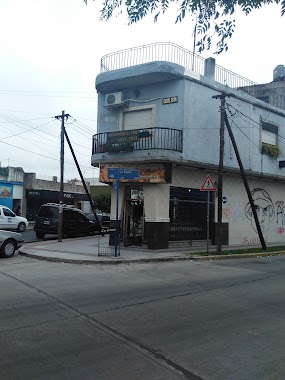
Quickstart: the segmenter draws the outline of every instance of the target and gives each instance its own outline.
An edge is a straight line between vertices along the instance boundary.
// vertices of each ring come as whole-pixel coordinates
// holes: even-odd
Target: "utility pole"
[[[218,186],[218,208],[217,206],[218,212],[217,224],[216,243],[216,253],[219,254],[221,253],[222,239],[222,203],[223,181],[223,177],[224,155],[224,141],[225,119],[225,100],[226,96],[230,96],[223,92],[223,93],[219,95],[213,96],[213,98],[221,100],[220,110],[221,114],[220,121],[220,140],[219,163]]]
[[[86,193],[88,197],[89,202],[94,215],[96,221],[98,226],[99,226],[99,231],[101,234],[101,224],[96,213],[96,209],[93,202],[90,194],[87,188],[86,183],[83,176],[78,162],[74,151],[67,133],[65,129],[64,130],[64,134],[66,138],[68,144],[74,160],[78,171],[82,182]],[[102,236],[104,235],[103,233]]]
[[[230,125],[228,119],[226,112],[225,114],[225,121],[229,134],[231,140],[235,151],[236,157],[240,167],[241,174],[244,184],[248,197],[251,207],[252,212],[255,220],[257,230],[259,237],[263,250],[267,249],[263,234],[260,225],[255,206],[249,186],[247,180],[243,166],[239,153],[237,145]]]
[[[58,242],[62,242],[62,235],[63,215],[63,205],[64,195],[63,197],[64,183],[64,130],[65,132],[64,122],[66,117],[66,121],[70,115],[65,113],[63,110],[61,115],[55,116],[56,119],[61,119],[61,136],[60,157],[60,186],[59,203],[60,205],[59,210],[59,214],[58,235]]]

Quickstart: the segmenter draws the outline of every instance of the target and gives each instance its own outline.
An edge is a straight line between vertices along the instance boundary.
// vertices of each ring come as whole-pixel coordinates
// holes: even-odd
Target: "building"
[[[248,94],[244,90],[249,81],[217,65],[213,58],[204,59],[176,45],[168,43],[156,43],[105,55],[101,61],[101,72],[96,79],[96,87],[98,94],[98,133],[93,136],[92,165],[100,168],[100,180],[105,183],[114,183],[114,167],[124,173],[128,170],[139,170],[138,179],[120,180],[118,195],[118,217],[120,221],[121,237],[125,245],[145,244],[151,249],[168,248],[169,242],[182,241],[191,243],[195,240],[204,240],[207,235],[207,191],[200,190],[209,174],[214,186],[218,181],[218,172],[220,160],[220,138],[221,124],[219,95],[226,94],[226,112],[234,134],[255,204],[264,238],[269,242],[284,242],[285,225],[285,195],[283,190],[285,178],[284,164],[285,110]],[[259,242],[252,212],[240,173],[239,165],[229,135],[225,131],[224,146],[223,202],[222,209],[223,244],[253,244]],[[217,193],[211,190],[209,203],[210,215],[210,238],[215,243],[217,219]],[[117,190],[112,189],[111,224],[115,225],[117,206]],[[110,233],[110,244],[115,243]]]
[[[24,170],[20,167],[13,167],[7,166],[9,167],[0,167],[0,204],[6,206],[15,211],[19,205],[21,210],[22,209],[24,197],[24,192],[23,190],[24,186],[23,181],[24,183]]]
[[[239,88],[239,90],[243,91],[254,97],[255,97],[267,103],[285,110],[285,65],[279,65],[274,68],[273,73],[273,81],[268,83],[262,84],[253,84],[253,82],[248,83],[244,86]]]
[[[30,220],[34,220],[36,214],[42,204],[47,203],[59,203],[60,183],[55,176],[50,179],[41,179],[36,177],[36,173],[25,173],[22,167],[9,167],[0,167],[0,204],[6,206],[15,211],[20,205],[21,215]],[[91,212],[91,207],[88,196],[86,193],[82,182],[75,179],[64,183],[64,202],[80,209],[86,214]],[[98,193],[104,192],[109,194],[109,186],[101,183],[98,187]],[[97,184],[99,180],[91,178],[84,181],[90,194],[90,181]]]
[[[38,210],[43,203],[59,203],[60,186],[60,182],[57,181],[57,177],[55,176],[50,180],[36,178],[36,173],[24,173],[24,182],[25,196],[23,204],[23,210],[28,220],[34,220]],[[89,201],[82,182],[74,180],[64,183],[64,203],[71,205],[80,209],[85,213],[89,213],[91,209]],[[90,185],[87,181],[87,187],[90,192]]]
[[[108,184],[103,183],[99,181],[99,178],[95,177],[91,178],[85,178],[86,181],[89,182],[90,186],[90,194],[92,199],[101,195],[110,195],[111,193],[111,186]]]

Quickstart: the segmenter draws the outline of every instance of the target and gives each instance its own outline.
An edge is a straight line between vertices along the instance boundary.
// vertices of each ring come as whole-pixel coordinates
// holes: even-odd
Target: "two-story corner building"
[[[214,185],[218,182],[221,119],[220,100],[215,97],[225,93],[229,95],[226,99],[226,112],[234,134],[256,208],[265,240],[269,242],[279,242],[285,239],[285,170],[284,166],[285,140],[285,111],[247,94],[243,91],[251,82],[215,64],[215,60],[211,58],[205,60],[178,46],[168,43],[159,43],[130,49],[110,54],[101,59],[101,72],[96,79],[96,88],[98,92],[98,132],[93,138],[92,165],[100,168],[100,181],[112,184],[109,168],[138,169],[140,174],[138,180],[120,180],[118,203],[121,237],[125,245],[146,243],[149,249],[167,248],[170,242],[182,240],[187,242],[206,239],[207,191],[200,191],[208,174]],[[224,162],[222,210],[223,244],[258,244],[258,236],[252,212],[229,134],[225,130],[224,145]],[[217,215],[217,193],[210,191],[210,238],[215,242]],[[111,221],[115,225],[117,206],[116,191],[112,190]],[[114,243],[111,235],[110,244]]]

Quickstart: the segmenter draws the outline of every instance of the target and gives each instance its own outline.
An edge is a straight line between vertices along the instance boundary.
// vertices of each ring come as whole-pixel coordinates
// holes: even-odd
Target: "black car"
[[[96,213],[96,214],[101,225],[101,227],[102,231],[106,233],[107,232],[109,231],[110,220],[110,216],[106,214],[102,213]],[[91,213],[87,215],[87,218],[92,221],[96,224],[98,223],[94,214],[95,213]]]
[[[63,205],[63,222],[62,231],[63,237],[78,235],[94,235],[95,233],[100,231],[100,225],[96,224],[88,219],[81,210],[67,205]],[[60,204],[48,203],[41,206],[36,216],[35,221],[34,231],[36,232],[36,236],[41,239],[47,234],[58,234],[59,212]]]

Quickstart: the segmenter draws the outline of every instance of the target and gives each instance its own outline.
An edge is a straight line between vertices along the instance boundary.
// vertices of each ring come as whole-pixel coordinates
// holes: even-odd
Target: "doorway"
[[[143,244],[144,232],[144,213],[143,190],[142,186],[126,186],[125,199],[124,211],[123,226],[123,238],[124,246],[128,246],[135,245],[141,246]]]

